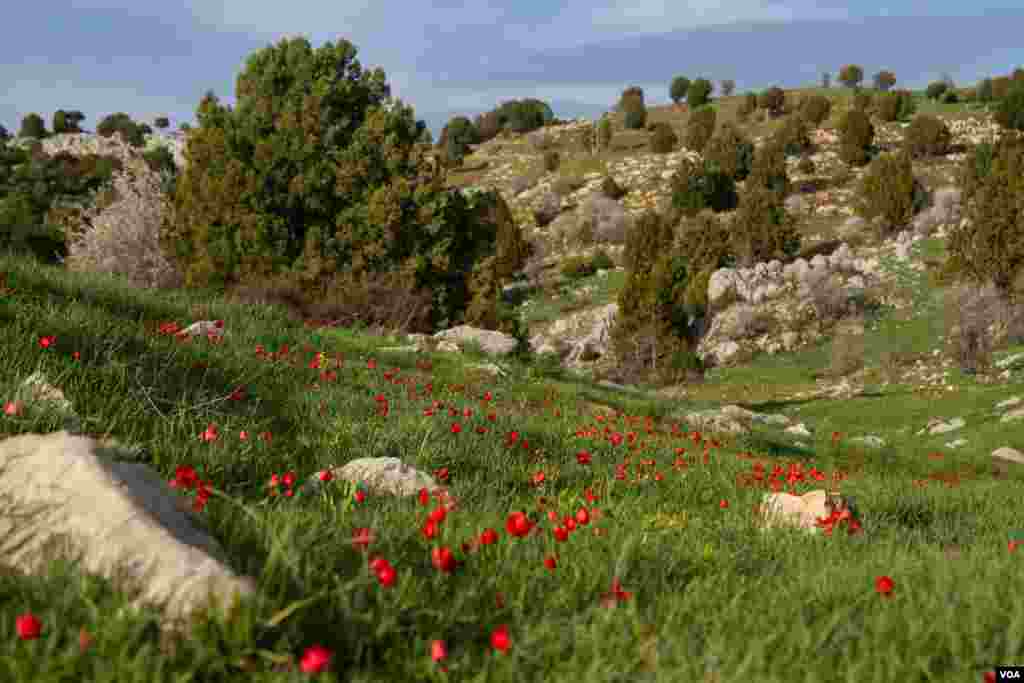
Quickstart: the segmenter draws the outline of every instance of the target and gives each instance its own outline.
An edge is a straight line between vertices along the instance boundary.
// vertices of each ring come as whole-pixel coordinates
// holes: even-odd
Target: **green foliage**
[[[690,80],[684,76],[676,76],[672,81],[670,85],[670,98],[677,106],[681,101],[687,97],[689,86],[690,88]]]
[[[754,155],[754,146],[752,142],[745,138],[736,126],[730,122],[725,122],[712,137],[703,150],[704,159],[711,163],[715,164],[717,168],[737,181],[743,181],[749,174],[752,167]]]
[[[905,130],[903,145],[905,149],[914,159],[929,156],[940,156],[948,153],[952,136],[947,124],[937,117],[925,114],[920,114],[914,118],[909,127]]]
[[[735,208],[738,202],[738,197],[733,177],[722,171],[712,162],[705,161],[699,166],[688,158],[683,158],[676,173],[672,178],[672,206],[684,216],[694,216],[704,209],[709,208],[716,212],[727,211]]]
[[[758,187],[768,189],[783,196],[789,193],[790,183],[787,170],[785,151],[783,146],[770,139],[759,148],[755,150],[751,171],[746,184],[747,189]]]
[[[753,186],[745,194],[729,225],[729,230],[734,247],[733,251],[737,256],[737,263],[742,267],[749,267],[758,262],[769,261],[776,258],[789,260],[800,250],[800,235],[796,228],[796,221],[785,211],[782,195],[759,186]]]
[[[499,130],[507,130],[514,133],[524,134],[540,128],[551,123],[555,118],[549,105],[539,100],[531,98],[526,98],[521,100],[513,100],[502,103],[494,112],[498,119]]]
[[[12,137],[6,128],[2,125],[0,125],[0,142],[6,142]]]
[[[55,135],[69,132],[66,117],[66,111],[59,109],[54,112],[52,123],[52,128]]]
[[[627,191],[623,188],[610,176],[606,176],[602,181],[600,188],[602,195],[610,199],[617,201],[627,194]]]
[[[990,102],[994,99],[993,94],[993,82],[991,78],[984,78],[978,86],[976,93],[977,100],[982,103],[986,103]]]
[[[947,280],[969,281],[975,284],[993,283],[1003,297],[1015,298],[1014,284],[1024,263],[1024,161],[1024,137],[1017,135],[1004,135],[997,141],[991,160],[991,170],[978,180],[965,207],[964,215],[968,220],[962,225],[953,225],[947,240],[947,260],[940,275]]]
[[[812,143],[810,137],[807,123],[801,116],[791,115],[784,119],[781,126],[776,130],[772,137],[775,143],[782,146],[786,156],[799,156],[808,152],[812,149]]]
[[[691,112],[686,127],[684,138],[684,145],[689,149],[701,153],[713,135],[717,116],[714,108],[706,105]]]
[[[702,78],[698,78],[690,84],[687,93],[687,101],[688,105],[691,109],[704,106],[709,102],[709,96],[713,89],[712,84],[706,79]]]
[[[610,147],[613,134],[611,120],[607,117],[603,117],[598,124],[598,144],[601,149],[607,149]]]
[[[597,269],[592,259],[581,256],[573,256],[565,259],[562,264],[561,271],[564,276],[574,280],[590,276],[596,273]]]
[[[781,115],[785,108],[785,91],[776,86],[773,86],[764,91],[758,98],[757,103],[760,108],[767,110],[772,117],[777,117]]]
[[[557,150],[548,150],[544,152],[543,159],[543,163],[544,167],[547,172],[556,172],[560,164],[560,156]]]
[[[596,270],[608,270],[613,269],[616,267],[614,262],[605,249],[602,248],[597,250],[593,256],[591,263]]]
[[[858,65],[850,64],[842,67],[838,73],[837,80],[850,88],[856,88],[862,82],[864,75],[863,69]]]
[[[134,147],[141,147],[145,145],[144,132],[141,126],[133,121],[127,113],[119,112],[106,116],[97,126],[96,133],[102,137],[111,137],[116,131],[121,134],[126,143]]]
[[[678,143],[678,138],[670,124],[663,122],[658,122],[654,127],[650,136],[650,145],[652,152],[659,154],[666,154],[672,152]]]
[[[625,111],[625,105],[627,101],[636,98],[642,103],[644,102],[644,92],[642,88],[638,86],[630,86],[622,92],[618,105],[618,111]]]
[[[884,92],[887,91],[895,85],[896,81],[896,77],[894,73],[888,70],[881,70],[874,75],[873,80],[875,88]]]
[[[920,209],[925,198],[923,185],[913,177],[911,157],[908,153],[895,154],[883,154],[873,160],[862,177],[858,190],[857,214],[869,222],[878,217],[884,218],[881,227],[881,238],[888,236],[892,231],[901,229],[909,223],[915,212],[915,208]],[[914,207],[916,197],[918,206]]]
[[[941,96],[941,101],[946,104],[954,104],[959,101],[959,97],[957,93],[952,90],[948,90]]]
[[[926,87],[925,94],[927,98],[937,100],[947,91],[948,85],[944,82],[940,81],[936,81],[931,83]]]
[[[1020,82],[1013,87],[1004,99],[1000,101],[993,117],[996,123],[1005,129],[1016,131],[1024,131],[1024,82]]]
[[[39,139],[44,139],[47,135],[42,117],[35,113],[31,113],[22,118],[21,127],[19,133],[19,137],[29,137]]]
[[[981,142],[973,147],[965,156],[958,170],[957,181],[962,190],[961,204],[966,206],[976,193],[979,186],[991,173],[996,148],[989,142]]]
[[[876,97],[874,105],[874,113],[883,122],[905,121],[915,112],[916,106],[911,92],[907,90],[897,90],[892,92],[882,93]]]
[[[624,114],[624,127],[629,130],[639,130],[645,128],[647,117],[647,110],[643,100],[642,94],[627,91],[623,96],[620,102],[620,107]]]
[[[845,163],[851,165],[865,165],[869,160],[869,149],[874,139],[875,131],[868,115],[862,111],[855,108],[846,113],[839,123],[839,157]]]
[[[154,125],[161,130],[166,129],[170,126],[169,118],[165,116],[159,116],[154,119]]]
[[[823,95],[812,95],[805,98],[801,101],[799,112],[801,117],[806,121],[816,127],[820,126],[828,117],[831,111],[831,100]]]
[[[81,205],[92,197],[94,193],[110,182],[113,172],[122,168],[120,160],[92,155],[74,156],[64,152],[50,157],[38,149],[31,151],[3,143],[0,147],[0,250],[11,250],[17,253],[29,255],[44,263],[55,264],[67,255],[65,231],[57,219],[58,210]]]
[[[177,169],[172,152],[167,147],[161,146],[157,146],[150,150],[143,152],[142,156],[148,167],[153,171],[160,174],[162,182],[161,184],[163,192],[167,196],[173,196],[175,192],[177,177]]]
[[[506,204],[497,193],[448,189],[444,174],[432,168],[418,139],[421,133],[411,109],[391,99],[383,70],[363,71],[354,46],[344,40],[314,48],[302,37],[282,40],[249,56],[237,80],[235,108],[223,106],[211,92],[204,96],[197,111],[198,126],[187,137],[189,164],[178,179],[171,221],[161,236],[161,245],[176,261],[188,287],[225,288],[279,278],[293,285],[309,305],[326,298],[344,298],[357,285],[387,274],[391,285],[409,296],[428,295],[431,329],[460,321],[478,321],[482,327],[499,323],[497,308],[501,282],[522,268],[529,250]],[[448,137],[457,138],[458,131],[449,126]]]
[[[469,145],[479,143],[479,136],[471,121],[465,116],[456,116],[451,119],[442,131],[439,145],[445,152],[448,158],[453,160],[465,158],[469,151]]]

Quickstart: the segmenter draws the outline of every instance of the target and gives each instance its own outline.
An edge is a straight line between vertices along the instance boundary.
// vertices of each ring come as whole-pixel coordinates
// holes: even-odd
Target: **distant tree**
[[[45,125],[41,116],[36,113],[31,113],[23,117],[19,134],[22,137],[30,137],[40,139],[46,137]]]
[[[831,87],[831,76],[829,72],[825,72],[822,76],[822,88],[827,89]]]
[[[993,101],[993,84],[991,78],[984,78],[978,86],[976,93],[977,100],[983,103],[987,103]]]
[[[179,124],[179,130],[183,132],[187,132],[187,131],[191,130],[191,125],[187,122],[183,122]]]
[[[0,141],[5,141],[10,140],[11,136],[6,128],[2,125],[0,125]]]
[[[940,81],[946,85],[946,90],[953,90],[955,86],[954,82],[951,75],[947,72],[943,72],[940,77]]]
[[[692,109],[703,106],[708,103],[713,87],[709,80],[702,78],[698,78],[690,84],[687,94],[687,100],[688,106]]]
[[[888,70],[882,70],[874,75],[873,80],[875,88],[882,91],[887,91],[896,84],[896,77],[894,73]]]
[[[167,129],[170,125],[168,117],[164,116],[159,116],[154,119],[154,126],[162,130]]]
[[[863,70],[859,65],[850,64],[841,67],[838,77],[839,81],[848,87],[856,89],[862,81],[864,76]]]
[[[731,96],[735,90],[735,81],[730,79],[725,80],[721,81],[721,87],[722,95],[726,97]]]
[[[62,134],[67,132],[66,113],[63,109],[59,109],[54,112],[52,123],[53,134]]]
[[[948,89],[948,84],[943,81],[936,81],[929,84],[926,89],[925,94],[927,98],[938,100]]]
[[[686,76],[675,76],[670,85],[670,97],[677,106],[682,100],[686,98],[690,85],[690,81]]]
[[[79,110],[65,111],[65,122],[69,132],[74,133],[81,133],[82,131],[80,125],[86,118],[84,114]]]

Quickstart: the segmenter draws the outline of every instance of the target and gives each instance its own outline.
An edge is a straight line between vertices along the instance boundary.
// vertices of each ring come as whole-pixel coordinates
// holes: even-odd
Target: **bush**
[[[597,134],[598,138],[598,144],[601,149],[607,149],[610,147],[612,138],[612,128],[611,121],[608,117],[604,117],[599,121]]]
[[[950,90],[942,94],[941,101],[946,104],[956,104],[959,100],[959,95],[954,91]]]
[[[31,113],[22,118],[21,127],[19,133],[19,137],[27,137],[39,139],[44,139],[47,135],[42,117],[35,113]]]
[[[962,189],[962,196],[961,200],[962,206],[966,206],[975,195],[978,188],[991,173],[996,147],[989,142],[981,142],[969,150],[958,169],[957,174],[957,182]]]
[[[750,175],[746,183],[748,191],[752,188],[759,187],[767,189],[783,196],[789,193],[790,188],[784,148],[777,143],[769,140],[761,148],[756,149]]]
[[[713,89],[712,84],[706,79],[702,78],[698,78],[690,84],[687,93],[687,100],[688,106],[692,109],[704,106],[709,102],[709,96]]]
[[[800,236],[796,229],[796,221],[787,214],[779,194],[762,187],[755,186],[746,192],[735,214],[728,225],[738,263],[742,267],[749,267],[758,262],[767,261],[777,258],[789,260],[800,250]]]
[[[686,98],[690,85],[689,79],[684,76],[677,76],[672,81],[670,85],[670,99],[677,105],[684,99]]]
[[[948,84],[939,80],[928,85],[925,92],[926,97],[930,99],[937,100],[947,91]]]
[[[411,109],[392,100],[382,71],[362,72],[354,46],[342,39],[315,49],[302,37],[282,40],[251,55],[237,79],[237,107],[224,107],[211,92],[204,96],[197,110],[198,126],[187,135],[187,153],[192,161],[178,179],[172,219],[160,241],[180,265],[188,287],[224,288],[282,277],[294,284],[310,302],[343,295],[365,278],[386,273],[410,296],[423,292],[430,294],[430,328],[463,322],[493,329],[501,322],[497,307],[502,281],[523,268],[529,248],[505,201],[494,191],[463,191],[447,188],[444,173],[433,170],[417,140],[421,133]],[[304,102],[301,118],[288,115],[294,102]]]
[[[577,232],[589,232],[592,241],[613,244],[624,244],[631,225],[630,216],[618,202],[603,196],[591,196],[581,207],[578,218]]]
[[[872,98],[869,92],[862,91],[858,91],[854,93],[853,100],[853,108],[860,111],[869,112],[872,104]]]
[[[1017,84],[999,104],[993,117],[996,123],[1006,130],[1024,131],[1024,84]]]
[[[978,101],[982,103],[987,103],[993,101],[993,83],[991,78],[986,78],[982,80],[977,89],[976,96]]]
[[[842,161],[850,165],[865,165],[869,160],[869,149],[874,139],[875,132],[874,127],[866,113],[860,110],[854,109],[847,112],[839,124],[839,155]]]
[[[883,122],[905,121],[915,112],[916,106],[911,92],[907,90],[898,90],[892,92],[879,94],[875,99],[874,108],[874,113]]]
[[[882,70],[875,74],[873,81],[876,88],[884,92],[889,90],[896,82],[895,74],[888,70]]]
[[[748,91],[744,96],[737,114],[742,118],[745,118],[757,110],[758,102],[758,98],[756,94]]]
[[[602,249],[598,249],[593,256],[591,263],[596,270],[610,270],[616,267],[614,262],[606,250]]]
[[[831,103],[830,99],[822,95],[812,95],[802,100],[800,108],[800,116],[806,121],[816,127],[820,126],[828,117],[831,111]]]
[[[915,213],[921,210],[927,201],[927,195],[922,184],[913,176],[911,158],[907,153],[896,155],[884,154],[873,160],[860,181],[857,214],[869,222],[878,217],[884,219],[880,226],[879,239],[883,239],[893,232],[903,228],[909,223]]]
[[[539,100],[527,98],[522,100],[514,100],[502,103],[495,111],[501,129],[514,133],[524,134],[543,127],[551,123],[554,118],[553,113],[549,105]]]
[[[783,113],[785,106],[785,92],[779,87],[773,86],[762,93],[757,99],[757,103],[760,108],[767,110],[770,116],[775,117],[779,116]]]
[[[948,153],[952,137],[951,133],[947,125],[941,119],[930,115],[922,114],[915,117],[905,132],[903,144],[905,150],[915,159],[928,156],[941,156]]]
[[[800,172],[806,175],[810,175],[814,173],[816,169],[816,166],[813,160],[810,156],[803,156],[798,163],[797,168]]]
[[[562,264],[561,271],[564,276],[570,279],[577,279],[593,275],[597,269],[591,259],[581,256],[574,256],[565,259]]]
[[[678,142],[678,139],[670,124],[663,122],[656,123],[650,137],[650,143],[651,151],[658,154],[666,154],[673,151]]]
[[[813,148],[809,134],[808,125],[800,116],[792,115],[784,119],[782,126],[777,129],[773,135],[774,142],[782,146],[786,156],[798,156],[809,152]]]
[[[711,106],[705,106],[691,112],[686,127],[684,138],[684,145],[689,149],[700,153],[713,135],[716,121],[716,112]]]
[[[141,147],[145,145],[144,131],[139,125],[133,121],[127,113],[119,112],[107,116],[98,123],[96,130],[97,135],[104,137],[111,137],[116,132],[120,133],[125,142],[134,147]]]
[[[737,127],[730,122],[725,122],[706,145],[703,151],[704,159],[716,165],[719,170],[728,175],[737,181],[743,181],[749,174],[752,166],[754,154],[754,145],[742,135]]]
[[[611,176],[606,176],[602,181],[600,188],[600,191],[603,196],[616,201],[620,199],[629,192],[620,186]]]
[[[947,281],[970,281],[974,284],[993,283],[1005,299],[1013,296],[1015,282],[1024,263],[1024,227],[1024,136],[1002,136],[992,151],[990,170],[974,180],[974,187],[965,187],[962,199],[963,214],[967,221],[953,225],[947,240],[948,257],[940,275]]]
[[[154,125],[161,130],[166,129],[170,126],[169,118],[165,116],[159,116],[154,119]]]
[[[533,212],[536,222],[539,227],[544,227],[551,223],[561,212],[561,198],[554,192],[548,190],[542,197]]]
[[[479,143],[477,132],[472,123],[466,116],[456,116],[451,119],[442,130],[438,145],[440,149],[444,151],[449,160],[462,160],[469,152],[469,145]]]
[[[642,99],[636,96],[623,97],[624,127],[629,130],[639,130],[645,127],[647,119],[647,111]]]
[[[862,82],[864,75],[863,69],[859,65],[849,64],[842,67],[838,73],[837,80],[850,88],[856,88]]]
[[[556,172],[560,164],[560,156],[558,152],[554,150],[549,150],[544,153],[543,160],[544,167],[547,172]]]
[[[671,180],[672,194],[671,206],[686,216],[696,216],[702,209],[709,208],[716,212],[732,210],[739,202],[733,178],[728,174],[719,170],[715,164],[705,161],[700,167],[688,158],[683,158],[677,171]]]
[[[497,137],[501,130],[501,122],[497,111],[490,111],[477,116],[474,123],[480,142],[486,142]]]
[[[644,92],[642,88],[638,86],[630,86],[624,90],[620,97],[619,106],[619,111],[625,111],[625,105],[628,100],[637,99],[642,103],[644,102]]]

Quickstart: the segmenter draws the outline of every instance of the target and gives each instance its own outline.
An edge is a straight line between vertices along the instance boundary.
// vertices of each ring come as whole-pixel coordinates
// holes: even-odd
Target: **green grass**
[[[467,368],[483,355],[381,353],[377,347],[395,342],[349,331],[322,333],[290,324],[281,311],[224,304],[213,292],[142,292],[115,278],[77,274],[3,257],[5,333],[0,339],[0,403],[6,403],[26,376],[39,369],[73,402],[89,433],[145,447],[144,461],[169,480],[180,465],[190,465],[217,490],[200,515],[236,571],[258,579],[259,597],[243,604],[236,620],[204,619],[174,651],[163,651],[155,612],[118,613],[128,598],[68,563],[56,563],[46,576],[0,575],[0,679],[7,681],[281,681],[306,679],[306,674],[271,671],[273,658],[299,657],[316,643],[333,652],[333,670],[318,681],[620,681],[979,680],[980,672],[1024,657],[1023,557],[1007,551],[1008,538],[1024,531],[1019,512],[1022,476],[997,481],[988,473],[990,449],[1020,441],[1024,429],[999,423],[990,407],[1023,388],[1017,383],[986,387],[954,375],[962,390],[929,398],[898,385],[847,401],[787,401],[784,391],[812,385],[808,372],[828,366],[830,340],[802,353],[760,357],[740,368],[716,370],[691,402],[620,393],[524,361],[501,359],[507,378],[494,380]],[[752,510],[768,487],[742,484],[752,457],[785,475],[791,468],[849,475],[837,485],[857,499],[864,534],[811,538],[794,531],[758,532]],[[420,531],[430,510],[416,500],[373,497],[354,505],[342,485],[327,485],[321,493],[269,498],[266,484],[273,473],[295,472],[300,483],[323,468],[370,456],[395,456],[428,473],[447,467],[449,491],[459,502],[430,541]],[[749,435],[689,434],[679,414],[728,402],[796,416],[815,430],[804,442],[776,428],[756,428]],[[222,344],[180,344],[156,332],[164,321],[186,326],[199,319],[224,319],[229,338]],[[928,345],[934,311],[906,331],[880,327],[868,335],[868,356],[891,344]],[[4,436],[60,430],[61,418],[27,404],[19,415],[0,415]],[[954,435],[914,436],[932,415],[967,418],[970,446],[956,451],[942,447]],[[544,509],[555,509],[560,520],[586,507],[592,517],[558,543]],[[517,539],[506,532],[507,517],[521,510],[538,523],[539,534]],[[44,627],[39,640],[19,641],[14,618],[25,611],[37,615]],[[368,566],[369,553],[385,557],[398,573],[393,587],[384,587]],[[307,367],[318,351],[345,358],[332,380]],[[449,574],[433,568],[430,549],[448,545],[462,565]],[[498,542],[468,553],[459,548],[489,527],[498,531]],[[353,548],[353,532],[365,526],[376,534],[367,554]],[[884,437],[888,447],[873,450],[848,441],[865,432]],[[506,653],[493,651],[491,633],[504,624],[512,642]],[[429,655],[435,638],[447,643],[446,675]],[[287,343],[290,361],[261,361],[254,349],[278,350]],[[880,597],[874,583],[882,575],[895,580],[893,596]],[[601,605],[616,579],[624,593],[613,608]],[[807,478],[794,484],[798,493],[829,484]],[[237,439],[241,431],[272,434],[272,441]],[[79,653],[78,634],[84,627],[95,641]],[[219,434],[213,442],[196,438],[212,424]],[[387,417],[378,413],[378,394],[390,402]],[[959,546],[960,559],[945,560],[947,546]],[[243,673],[236,664],[251,657],[256,669]],[[244,401],[226,400],[237,387],[245,387]],[[581,450],[591,453],[590,465],[576,461]]]

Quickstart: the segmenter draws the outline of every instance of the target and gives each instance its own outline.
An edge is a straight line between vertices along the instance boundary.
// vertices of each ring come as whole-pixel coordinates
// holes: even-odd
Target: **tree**
[[[46,137],[45,125],[41,116],[34,112],[23,117],[19,134],[20,137],[30,137],[40,139]]]
[[[670,85],[670,97],[677,106],[682,100],[686,98],[690,85],[690,80],[684,76],[675,76]]]
[[[706,79],[702,78],[698,78],[690,84],[687,94],[687,100],[688,106],[692,109],[700,107],[708,103],[710,94],[713,88],[712,84]]]
[[[926,97],[930,99],[939,99],[948,89],[948,85],[942,81],[935,81],[928,85],[925,92]]]
[[[721,89],[723,96],[728,97],[732,95],[735,90],[735,81],[730,79],[725,80],[721,81]]]
[[[874,75],[873,80],[875,88],[882,91],[887,91],[895,85],[896,81],[896,77],[894,73],[888,70],[882,70]]]
[[[978,101],[982,103],[987,103],[993,101],[993,84],[991,78],[986,78],[981,81],[978,87],[976,96]]]
[[[63,109],[59,109],[54,112],[52,123],[53,134],[60,134],[67,133],[66,113]]]
[[[84,114],[79,110],[65,111],[65,121],[68,131],[72,133],[81,133],[82,131],[80,125],[86,118]]]
[[[154,119],[154,124],[157,128],[162,130],[167,129],[170,125],[168,117],[164,116],[159,116]]]
[[[822,74],[822,88],[827,89],[831,88],[831,75],[828,71]]]
[[[2,125],[0,125],[0,142],[4,142],[10,139],[11,136],[7,129]]]
[[[859,65],[850,64],[842,67],[838,76],[838,80],[845,85],[850,88],[856,89],[862,81],[864,76],[863,70]]]

